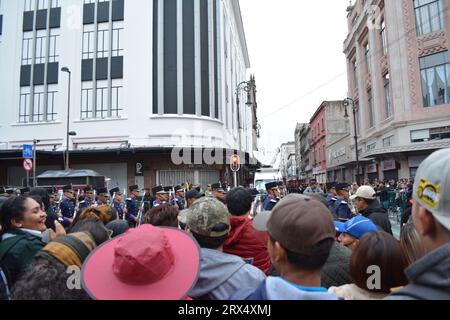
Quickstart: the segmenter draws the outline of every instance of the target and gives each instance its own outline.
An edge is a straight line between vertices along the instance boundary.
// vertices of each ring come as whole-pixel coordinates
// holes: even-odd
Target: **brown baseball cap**
[[[292,252],[300,254],[308,254],[313,246],[324,240],[335,238],[336,232],[332,216],[330,215],[329,210],[323,203],[311,197],[298,194],[290,194],[278,203],[275,207],[267,224],[268,231],[272,238],[280,243],[286,249]]]

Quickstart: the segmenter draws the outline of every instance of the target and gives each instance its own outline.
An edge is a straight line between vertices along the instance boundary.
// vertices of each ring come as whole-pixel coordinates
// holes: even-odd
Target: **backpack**
[[[0,301],[3,300],[11,300],[11,295],[6,276],[2,268],[0,266]]]
[[[14,239],[9,244],[5,246],[4,242],[0,242],[0,295],[0,300],[11,300],[11,295],[9,283],[11,283],[11,277],[8,271],[8,268],[3,264],[3,259],[10,250],[17,244],[22,240],[26,238],[26,235],[19,235],[14,237]]]

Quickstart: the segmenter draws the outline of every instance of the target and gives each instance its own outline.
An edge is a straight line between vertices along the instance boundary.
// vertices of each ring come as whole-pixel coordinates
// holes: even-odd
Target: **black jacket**
[[[360,212],[363,216],[368,218],[378,227],[382,230],[385,231],[390,234],[393,235],[392,228],[390,221],[387,215],[387,211],[385,209],[381,208],[379,203],[378,200],[373,200],[366,209]]]

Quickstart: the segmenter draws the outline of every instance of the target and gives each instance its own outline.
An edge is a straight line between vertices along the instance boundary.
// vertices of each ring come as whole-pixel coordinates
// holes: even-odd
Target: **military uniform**
[[[73,200],[65,196],[60,204],[60,206],[61,214],[63,218],[63,226],[67,228],[70,224],[72,219],[73,219],[75,212],[75,204]],[[64,193],[69,192],[73,192],[72,187],[70,186],[64,186],[63,189]]]
[[[163,188],[162,186],[157,186],[152,189],[152,192],[155,196],[159,194],[160,195],[169,193],[170,188],[168,187]],[[168,202],[163,200],[156,199],[153,203],[153,208],[163,205],[168,204]]]
[[[83,200],[79,202],[79,212],[82,212],[87,208],[93,205],[94,203],[94,201],[89,197],[85,194],[85,195]],[[85,188],[84,192],[86,193],[90,192],[89,193],[93,191],[91,187],[89,186]]]
[[[103,197],[109,198],[109,193],[107,188],[101,188],[97,190],[98,194],[98,196],[105,196]],[[107,199],[105,200],[106,202],[101,201],[103,200],[97,199],[96,204],[100,206],[103,205],[108,205],[108,201]]]
[[[329,193],[328,194],[326,198],[326,202],[328,203],[329,208],[333,208],[334,205],[337,199],[333,192],[329,192],[333,189],[336,190],[337,183],[327,183],[327,189]]]
[[[177,193],[182,192],[184,193],[184,189],[180,186],[176,186],[174,189],[176,194],[174,198],[175,205],[177,206],[180,211],[184,210],[185,208],[185,201],[184,197],[177,195]]]
[[[136,221],[135,220],[138,215],[139,211],[139,207],[137,197],[131,193],[138,191],[139,191],[139,187],[136,185],[129,187],[130,195],[130,197],[126,199],[126,207],[127,209],[126,218],[130,226],[134,226],[136,225]]]
[[[263,204],[263,211],[272,211],[275,206],[280,200],[279,198],[276,198],[271,195],[268,195]],[[278,188],[278,182],[273,182],[265,185],[267,191]]]
[[[332,211],[337,215],[339,220],[343,221],[347,221],[353,218],[353,215],[349,205],[348,200],[344,198],[341,196],[337,196],[334,204],[332,208]],[[345,190],[348,191],[349,186],[346,184],[338,184],[336,188],[337,191]]]
[[[119,201],[114,197],[117,195],[121,196],[122,194],[119,188],[118,187],[109,191],[112,198],[112,202],[111,207],[115,210],[119,220],[124,220],[124,210],[120,201]]]

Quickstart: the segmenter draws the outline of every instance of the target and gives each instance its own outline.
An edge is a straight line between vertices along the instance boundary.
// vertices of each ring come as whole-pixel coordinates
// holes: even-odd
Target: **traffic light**
[[[230,166],[232,171],[235,172],[240,170],[240,159],[238,155],[233,155],[231,158],[231,162]]]

